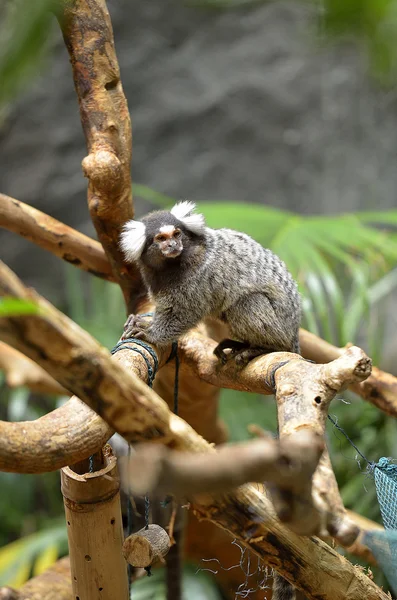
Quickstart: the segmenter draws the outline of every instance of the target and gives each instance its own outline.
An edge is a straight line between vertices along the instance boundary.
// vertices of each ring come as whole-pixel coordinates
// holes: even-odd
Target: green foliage
[[[24,0],[16,0],[1,6],[0,49],[0,107],[10,100],[37,71],[45,53],[53,16],[52,11],[60,4],[52,0],[36,0],[28,2]]]
[[[18,299],[10,297],[5,297],[0,299],[0,317],[9,317],[16,316],[37,314],[40,312],[40,308],[33,302]]]
[[[38,532],[22,538],[0,549],[0,586],[7,585],[18,587],[24,583],[29,577],[31,573],[38,574],[50,566],[57,558],[60,553],[65,553],[67,546],[67,535],[64,519],[53,522],[51,527],[42,530]]]
[[[386,83],[394,82],[396,77],[397,39],[397,0],[323,0],[324,10],[322,24],[324,32],[333,39],[340,37],[353,36],[366,48],[373,73]]]

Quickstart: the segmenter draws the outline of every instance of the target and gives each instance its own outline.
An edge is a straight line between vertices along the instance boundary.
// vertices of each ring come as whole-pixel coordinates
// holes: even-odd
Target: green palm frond
[[[355,338],[364,320],[369,314],[372,305],[397,286],[397,276],[392,277],[389,272],[397,262],[397,239],[390,230],[390,226],[397,222],[397,211],[329,216],[305,216],[264,206],[247,204],[201,203],[200,207],[212,227],[228,227],[245,231],[263,245],[270,248],[283,259],[298,282],[304,298],[303,307],[306,327],[330,341],[342,345]]]
[[[21,0],[15,2],[4,4],[1,8],[2,21],[0,31],[0,79],[2,83],[0,91],[0,107],[5,103],[10,101],[13,97],[37,71],[48,49],[48,44],[53,18],[53,11],[60,8],[54,0],[37,0],[27,3]]]
[[[31,573],[38,574],[53,564],[61,553],[66,551],[67,547],[67,534],[64,519],[55,521],[53,526],[28,536],[24,537],[1,548],[0,549],[0,586],[7,585],[18,588],[29,579]]]

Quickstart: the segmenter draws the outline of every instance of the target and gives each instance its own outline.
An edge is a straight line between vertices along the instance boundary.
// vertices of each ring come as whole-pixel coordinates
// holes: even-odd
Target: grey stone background
[[[234,200],[264,203],[301,212],[333,213],[363,209],[396,207],[397,100],[395,90],[382,90],[368,77],[363,60],[353,48],[320,45],[312,16],[303,3],[278,1],[243,10],[221,11],[188,7],[182,0],[111,0],[109,4],[123,83],[133,121],[133,180],[176,198]],[[32,205],[93,236],[86,205],[86,182],[80,170],[85,148],[68,57],[55,23],[51,56],[37,78],[14,104],[0,132],[0,191]],[[64,273],[57,259],[12,234],[0,232],[1,256],[24,280],[58,303],[63,301]],[[138,197],[136,201],[138,217],[150,207]]]

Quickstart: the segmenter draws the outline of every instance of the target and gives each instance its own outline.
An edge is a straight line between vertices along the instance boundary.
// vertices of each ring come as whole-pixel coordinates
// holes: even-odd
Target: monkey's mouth
[[[174,258],[178,257],[181,253],[181,251],[182,250],[173,248],[175,249],[170,248],[172,249],[166,249],[162,251],[164,257],[169,258]]]

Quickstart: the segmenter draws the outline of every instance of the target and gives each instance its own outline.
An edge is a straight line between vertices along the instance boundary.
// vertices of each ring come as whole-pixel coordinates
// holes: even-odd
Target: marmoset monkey
[[[223,340],[214,351],[220,359],[225,360],[227,356],[224,350],[230,348],[238,364],[245,364],[254,357],[270,351],[286,351],[299,353],[299,330],[301,310],[300,299],[296,284],[282,260],[247,235],[230,229],[212,229],[206,226],[203,215],[194,213],[195,203],[185,201],[177,204],[169,211],[156,211],[149,214],[140,221],[128,221],[123,228],[120,243],[127,262],[137,262],[156,309],[152,323],[138,316],[132,316],[126,324],[123,337],[138,337],[156,345],[165,345],[176,340],[206,317],[212,317],[220,320],[228,325],[233,340]]]

